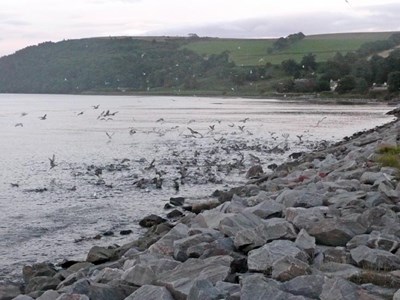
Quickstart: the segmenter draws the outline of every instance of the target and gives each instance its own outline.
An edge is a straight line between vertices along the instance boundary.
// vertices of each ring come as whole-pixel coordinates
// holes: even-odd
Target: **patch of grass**
[[[395,168],[400,169],[400,146],[396,146],[384,145],[386,146],[381,146],[377,151],[379,155],[377,159],[377,162],[381,164],[382,166]]]
[[[315,54],[317,62],[324,62],[331,58],[338,52],[344,54],[359,49],[362,44],[379,40],[386,40],[394,32],[374,32],[372,33],[351,33],[331,34],[315,35],[307,36],[302,40],[293,44],[279,52],[268,53],[268,48],[272,47],[276,39],[231,39],[209,38],[203,38],[189,42],[183,47],[202,55],[220,54],[225,51],[228,51],[231,59],[239,66],[251,66],[264,65],[269,62],[276,65],[287,59],[293,59],[300,62],[304,55],[311,53]]]

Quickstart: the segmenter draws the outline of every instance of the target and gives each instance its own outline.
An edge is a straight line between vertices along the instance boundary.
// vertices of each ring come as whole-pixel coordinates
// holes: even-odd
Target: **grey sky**
[[[398,0],[347,0],[314,0],[204,0],[198,1],[180,0],[13,0],[2,0],[0,6],[0,56],[10,54],[24,47],[47,41],[58,41],[66,39],[101,36],[144,35],[179,35],[184,36],[191,32],[203,36],[250,38],[278,37],[301,31],[306,35],[323,33],[367,31],[400,31],[400,24],[397,19],[400,14],[400,4]]]

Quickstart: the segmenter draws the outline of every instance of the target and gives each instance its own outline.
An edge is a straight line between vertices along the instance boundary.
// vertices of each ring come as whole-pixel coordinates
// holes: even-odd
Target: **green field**
[[[372,33],[352,33],[330,34],[306,36],[304,39],[277,53],[268,54],[267,49],[271,47],[276,39],[226,39],[212,38],[196,40],[185,45],[184,47],[202,55],[218,54],[229,50],[230,58],[239,66],[263,65],[269,62],[273,64],[279,64],[283,61],[289,59],[294,59],[300,63],[303,56],[310,53],[315,53],[317,62],[325,61],[332,57],[338,52],[345,53],[357,50],[363,43],[388,39],[393,32],[376,32]]]

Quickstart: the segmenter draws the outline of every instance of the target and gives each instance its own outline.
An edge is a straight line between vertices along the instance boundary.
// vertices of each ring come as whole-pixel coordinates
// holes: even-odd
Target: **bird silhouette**
[[[16,122],[15,127],[23,127],[23,123],[17,123]]]
[[[111,141],[112,137],[115,133],[111,133],[111,134],[107,132],[105,132],[107,136]]]
[[[55,154],[53,154],[52,158],[49,158],[50,164],[50,169],[54,168],[56,166],[55,159]]]
[[[239,122],[245,123],[250,119],[248,117],[242,120],[239,120]]]
[[[327,118],[325,115],[324,117],[320,119],[317,123],[315,127],[318,127],[322,121],[326,119]]]
[[[133,128],[131,128],[129,132],[130,135],[132,135],[136,133],[136,130]]]
[[[82,115],[85,113],[82,111],[78,113],[77,116]]]
[[[44,116],[39,117],[40,120],[46,120],[47,118],[47,114],[42,115]]]
[[[94,108],[92,109],[98,109],[100,105],[98,104],[99,105],[95,105],[91,106]]]
[[[189,127],[186,128],[192,133],[190,134],[196,135],[197,134],[202,137],[203,137],[203,135],[197,131],[194,130]]]

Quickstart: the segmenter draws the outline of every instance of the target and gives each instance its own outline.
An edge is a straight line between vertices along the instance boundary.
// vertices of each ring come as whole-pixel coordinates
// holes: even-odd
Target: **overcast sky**
[[[300,31],[307,35],[322,33],[373,31],[400,31],[400,0],[201,0],[0,0],[0,56],[11,54],[20,49],[46,41],[56,42],[65,39],[72,39],[101,36],[148,35],[176,35],[185,36],[189,33],[195,33],[201,36],[251,38],[279,37]]]

